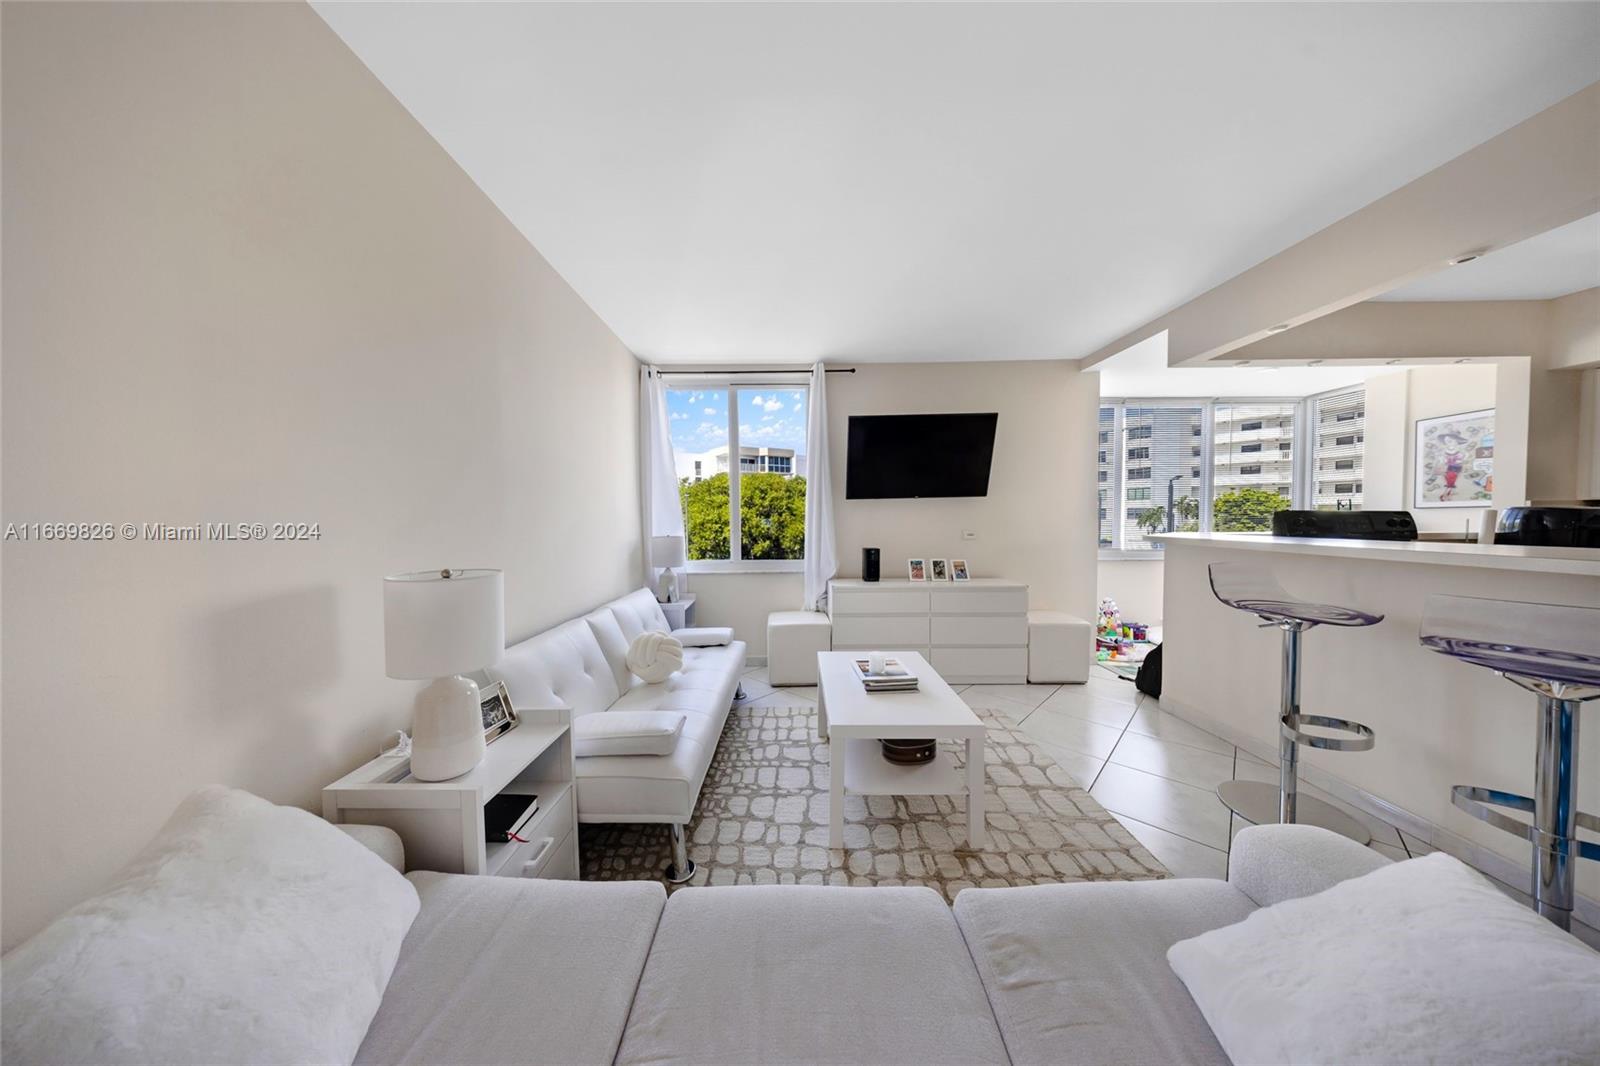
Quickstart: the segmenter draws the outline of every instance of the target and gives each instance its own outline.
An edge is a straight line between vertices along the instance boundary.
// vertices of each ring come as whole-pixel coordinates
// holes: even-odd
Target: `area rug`
[[[974,708],[988,725],[986,806],[990,843],[984,850],[970,850],[965,841],[965,803],[960,797],[845,797],[845,848],[828,849],[829,750],[817,737],[815,704],[784,707],[745,704],[732,709],[706,779],[691,830],[690,856],[699,867],[688,885],[817,884],[860,886],[927,885],[951,901],[961,889],[1082,881],[1143,880],[1169,877],[1168,872],[1121,824],[1028,739],[1001,710]],[[670,839],[665,825],[585,825],[581,827],[582,877],[586,880],[657,880],[670,859]],[[960,765],[964,763],[961,745],[947,747]]]

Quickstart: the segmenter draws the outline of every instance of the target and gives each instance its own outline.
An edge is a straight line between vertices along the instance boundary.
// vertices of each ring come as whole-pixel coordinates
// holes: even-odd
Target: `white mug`
[[[869,673],[876,675],[880,675],[886,672],[887,666],[887,657],[886,653],[879,651],[869,652],[868,658],[869,668]]]

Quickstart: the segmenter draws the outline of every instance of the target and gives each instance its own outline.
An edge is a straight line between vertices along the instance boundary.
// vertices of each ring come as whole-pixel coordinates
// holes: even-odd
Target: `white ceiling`
[[[660,362],[1079,358],[1589,84],[1600,70],[1600,24],[1595,4],[651,4],[420,4],[316,2],[314,7],[636,354]]]
[[[1168,366],[1167,333],[1163,331],[1095,365],[1094,370],[1100,374],[1100,396],[1111,398],[1250,397],[1299,397],[1356,384],[1378,374],[1395,372],[1394,365],[1334,365],[1313,367],[1301,365],[1245,366],[1216,364],[1205,367],[1172,367]]]
[[[1488,253],[1479,259],[1439,272],[1376,298],[1388,301],[1461,301],[1550,299],[1600,285],[1600,214],[1596,214],[1513,245]]]

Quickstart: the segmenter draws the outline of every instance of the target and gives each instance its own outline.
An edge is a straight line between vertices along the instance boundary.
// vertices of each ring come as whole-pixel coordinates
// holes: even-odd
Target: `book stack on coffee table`
[[[851,660],[855,671],[867,692],[912,691],[918,689],[918,678],[896,659],[890,657],[886,662],[883,672],[875,674],[871,672],[868,658],[860,658]]]

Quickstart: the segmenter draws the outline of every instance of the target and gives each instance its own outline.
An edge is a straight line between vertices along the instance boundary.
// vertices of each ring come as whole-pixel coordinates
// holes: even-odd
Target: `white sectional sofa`
[[[685,647],[683,668],[664,682],[649,685],[632,675],[626,661],[630,644],[645,631],[670,632],[669,625],[651,591],[641,588],[568,622],[507,648],[504,657],[485,672],[507,685],[514,707],[529,708],[569,707],[574,717],[618,711],[670,711],[685,714],[685,724],[674,751],[667,755],[592,756],[576,758],[577,808],[579,822],[666,823],[672,826],[674,857],[670,880],[683,882],[693,873],[684,834],[740,682],[745,663],[746,643],[736,640],[714,647]]]
[[[1492,906],[1469,913],[1449,884],[1408,903],[1370,879],[1448,858],[1440,855],[1391,867],[1384,857],[1321,828],[1277,825],[1247,828],[1235,840],[1228,880],[1081,883],[962,891],[952,910],[930,888],[910,887],[735,886],[666,892],[658,882],[583,883],[417,872],[404,877],[399,838],[383,827],[331,826],[308,813],[216,787],[196,794],[108,890],[73,909],[5,957],[0,1053],[8,1063],[278,1062],[595,1064],[752,1063],[1230,1063],[1213,1025],[1271,1028],[1299,1037],[1305,1016],[1364,1042],[1358,1054],[1323,1048],[1245,1054],[1242,1061],[1412,1061],[1568,1063],[1600,1061],[1600,958],[1482,883]],[[1209,998],[1216,1018],[1198,1006],[1167,952],[1203,934],[1237,935],[1250,918],[1271,939],[1291,937],[1353,877],[1365,880],[1358,965],[1332,963],[1331,984],[1300,988],[1281,963],[1257,966],[1253,996]],[[1455,908],[1422,942],[1403,943],[1421,914]],[[1225,981],[1241,968],[1228,949],[1218,950]],[[1546,1003],[1552,1016],[1524,1025]]]

